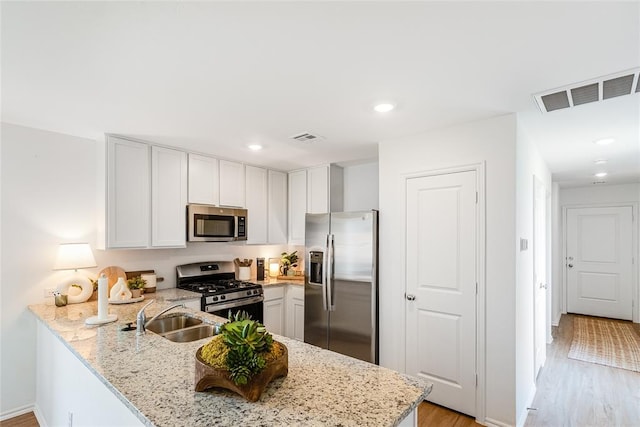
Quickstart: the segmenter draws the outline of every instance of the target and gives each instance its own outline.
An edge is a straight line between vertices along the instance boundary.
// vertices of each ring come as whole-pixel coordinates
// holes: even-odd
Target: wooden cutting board
[[[98,278],[104,273],[108,280],[109,288],[109,292],[120,277],[126,280],[127,278],[125,271],[121,268],[116,266],[110,266],[103,269],[98,273]]]

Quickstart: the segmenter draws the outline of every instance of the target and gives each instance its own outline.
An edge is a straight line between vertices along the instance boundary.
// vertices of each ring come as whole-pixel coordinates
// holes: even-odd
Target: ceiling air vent
[[[300,142],[307,143],[318,141],[324,139],[321,136],[312,134],[308,132],[302,132],[304,133],[297,134],[291,137],[291,138]]]
[[[534,98],[541,111],[547,113],[552,111],[565,109],[589,103],[596,102],[620,96],[640,93],[640,68],[629,70],[591,80],[570,85],[565,87],[534,94]]]

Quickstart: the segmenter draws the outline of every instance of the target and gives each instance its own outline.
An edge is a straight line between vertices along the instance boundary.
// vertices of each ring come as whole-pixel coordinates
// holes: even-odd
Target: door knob
[[[407,294],[406,297],[406,299],[410,301],[414,301],[416,297],[414,296],[416,295]]]
[[[573,264],[568,264],[569,269],[570,268],[573,268]]]

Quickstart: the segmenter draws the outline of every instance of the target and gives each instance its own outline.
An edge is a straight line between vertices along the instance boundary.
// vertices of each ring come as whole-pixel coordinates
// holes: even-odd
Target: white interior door
[[[547,291],[547,268],[546,264],[547,254],[547,225],[546,188],[538,179],[534,177],[534,219],[533,252],[534,275],[533,279],[534,307],[534,377],[537,377],[539,371],[544,364],[546,359],[546,321],[547,315],[546,311]]]
[[[452,409],[474,416],[476,411],[476,231],[476,171],[470,171],[435,176],[407,179],[407,221],[406,274],[407,314],[406,359],[407,373],[425,378],[435,384],[428,400]]]
[[[566,271],[568,296],[567,312],[628,320],[632,320],[632,207],[599,207],[597,208],[575,208],[567,209]]]

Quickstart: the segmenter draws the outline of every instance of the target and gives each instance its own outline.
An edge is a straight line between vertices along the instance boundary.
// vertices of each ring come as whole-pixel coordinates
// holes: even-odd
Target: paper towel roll
[[[98,320],[104,320],[108,318],[108,280],[105,274],[102,274],[98,280]]]

